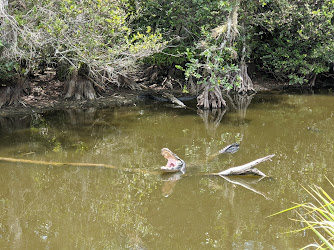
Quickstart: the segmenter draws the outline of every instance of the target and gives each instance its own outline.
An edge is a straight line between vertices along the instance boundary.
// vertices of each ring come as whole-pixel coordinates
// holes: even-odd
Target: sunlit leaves
[[[311,0],[301,2],[297,1],[285,1],[275,0],[273,1],[261,1],[266,3],[264,8],[258,8],[258,13],[252,13],[252,17],[245,15],[255,30],[251,44],[253,48],[253,55],[265,71],[270,72],[280,79],[287,80],[292,84],[296,83],[299,84],[308,83],[316,75],[328,72],[330,63],[334,62],[334,52],[333,48],[334,28],[331,24],[331,19],[333,16],[333,3],[330,1],[324,1],[320,2]],[[244,11],[249,14],[245,7]]]

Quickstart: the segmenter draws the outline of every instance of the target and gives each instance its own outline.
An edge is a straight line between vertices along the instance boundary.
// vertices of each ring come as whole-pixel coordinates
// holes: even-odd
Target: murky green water
[[[267,218],[271,214],[292,206],[292,202],[304,202],[312,200],[301,187],[316,183],[333,195],[333,191],[325,178],[334,179],[333,149],[334,133],[334,95],[319,95],[268,94],[255,96],[250,103],[239,103],[225,112],[213,114],[197,114],[196,110],[173,109],[159,104],[101,110],[69,110],[14,117],[0,117],[0,156],[37,161],[61,162],[100,163],[123,168],[143,169],[142,172],[131,173],[110,168],[83,166],[60,166],[14,163],[0,161],[0,245],[2,249],[238,249],[295,249],[313,242],[311,231],[289,234],[281,234],[304,226],[288,219],[296,217],[292,212]],[[261,163],[257,168],[274,178],[261,180],[257,178],[241,178],[244,183],[255,190],[247,189],[216,176],[205,176],[200,173],[213,173],[257,159],[270,154],[276,154],[272,162]],[[167,162],[160,154],[160,149],[167,147],[188,163],[187,175],[183,176],[163,175],[156,171]],[[224,146],[240,141],[240,150],[234,154],[220,156],[210,161],[208,156],[217,152]]]

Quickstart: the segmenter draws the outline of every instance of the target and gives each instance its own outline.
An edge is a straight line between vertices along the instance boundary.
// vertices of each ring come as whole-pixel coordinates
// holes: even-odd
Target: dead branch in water
[[[187,107],[186,106],[183,102],[178,99],[173,95],[169,93],[163,93],[163,96],[167,98],[173,103],[183,108]]]
[[[39,165],[62,166],[79,166],[83,167],[87,166],[94,167],[101,167],[115,169],[127,172],[135,172],[144,173],[157,174],[162,173],[157,171],[149,171],[138,168],[122,168],[115,166],[106,164],[90,163],[66,163],[56,162],[38,161],[34,160],[20,159],[0,157],[0,161],[11,162],[16,163],[35,164]],[[244,175],[251,174],[266,177],[266,175],[259,170],[254,167],[258,164],[271,159],[271,158],[276,155],[269,155],[264,157],[245,164],[241,166],[233,167],[223,171],[216,173],[204,174],[207,175],[216,175],[220,176],[239,175]]]
[[[228,169],[215,174],[214,175],[224,176],[235,175],[245,175],[250,174],[266,177],[266,175],[259,170],[255,168],[254,167],[260,163],[265,162],[263,161],[272,160],[270,159],[276,155],[272,154],[258,159],[240,166],[234,167]]]
[[[106,164],[90,163],[66,163],[56,162],[38,161],[34,160],[20,159],[10,158],[0,157],[0,161],[16,163],[32,164],[39,165],[60,166],[64,167],[65,166],[69,166],[90,167],[99,167],[115,169],[127,172],[134,173],[146,173],[157,174],[161,172],[146,171],[142,169],[138,168],[122,168],[115,166]]]

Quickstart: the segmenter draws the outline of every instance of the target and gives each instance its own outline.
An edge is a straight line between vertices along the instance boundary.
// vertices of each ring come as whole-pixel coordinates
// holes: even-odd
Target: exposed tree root
[[[133,90],[139,90],[141,89],[139,85],[140,84],[137,84],[133,76],[125,75],[118,74],[118,82],[119,86],[123,86],[129,88]]]
[[[92,100],[96,98],[96,92],[94,88],[92,83],[87,77],[76,74],[78,73],[73,73],[73,74],[70,79],[66,82],[65,89],[66,95],[65,93],[65,98],[71,98],[73,97],[77,100],[85,99]]]
[[[235,89],[239,94],[256,93],[255,89],[254,89],[252,81],[248,74],[247,69],[247,65],[243,59],[240,64],[240,72],[241,82],[239,86],[236,86],[235,84]]]
[[[221,90],[219,85],[216,85],[212,86],[209,82],[204,88],[203,92],[197,97],[197,106],[202,109],[219,109],[224,108],[226,107],[226,103],[224,99],[223,98]]]

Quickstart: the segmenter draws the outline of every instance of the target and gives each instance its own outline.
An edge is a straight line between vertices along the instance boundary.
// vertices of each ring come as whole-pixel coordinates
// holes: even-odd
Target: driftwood
[[[224,176],[235,175],[245,175],[250,174],[266,177],[266,175],[262,172],[254,167],[260,163],[265,162],[263,161],[271,160],[271,158],[275,156],[273,153],[273,155],[269,155],[258,159],[240,166],[230,168],[226,170],[220,172],[214,175]]]
[[[183,102],[178,99],[173,95],[169,93],[164,93],[163,96],[167,98],[173,103],[179,106],[180,107],[185,108],[186,106]]]

